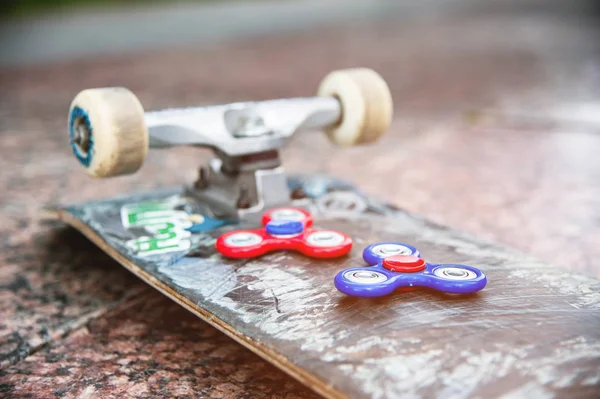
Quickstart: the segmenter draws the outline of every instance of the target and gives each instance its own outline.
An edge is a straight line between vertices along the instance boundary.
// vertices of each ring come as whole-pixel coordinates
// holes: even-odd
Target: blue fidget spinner
[[[425,287],[446,293],[461,294],[475,293],[486,287],[487,281],[485,274],[478,269],[470,266],[455,264],[431,264],[422,259],[418,250],[412,246],[396,242],[383,242],[370,245],[363,251],[363,258],[369,266],[346,269],[337,274],[334,281],[336,288],[343,293],[351,296],[368,297],[376,297],[388,295],[400,288],[413,287]]]

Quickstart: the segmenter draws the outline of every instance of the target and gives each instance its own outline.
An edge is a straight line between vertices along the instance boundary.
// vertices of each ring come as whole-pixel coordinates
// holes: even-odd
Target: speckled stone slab
[[[287,378],[279,371],[166,298],[147,290],[124,306],[90,322],[70,335],[62,344],[34,354],[1,374],[0,396],[15,398],[116,398],[131,397],[153,399],[169,397],[186,398],[244,398],[317,399],[316,395],[296,382]]]

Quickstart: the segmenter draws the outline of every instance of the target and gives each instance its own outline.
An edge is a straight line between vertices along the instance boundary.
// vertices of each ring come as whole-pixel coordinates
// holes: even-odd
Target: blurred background
[[[346,149],[335,148],[321,135],[302,135],[284,150],[284,164],[291,173],[327,172],[360,186],[365,191],[441,223],[530,252],[546,260],[598,276],[600,269],[593,261],[600,252],[600,188],[600,24],[598,2],[591,0],[288,0],[186,1],[14,0],[3,3],[0,30],[0,170],[19,170],[18,174],[3,174],[5,227],[8,232],[24,220],[35,220],[40,207],[194,181],[197,167],[211,155],[208,151],[186,148],[152,152],[146,165],[135,176],[90,181],[78,168],[66,143],[66,115],[71,100],[80,90],[91,87],[124,86],[132,90],[147,109],[314,95],[321,79],[332,69],[361,66],[373,68],[388,81],[394,98],[395,116],[390,133],[374,146]],[[574,249],[556,252],[556,247]]]

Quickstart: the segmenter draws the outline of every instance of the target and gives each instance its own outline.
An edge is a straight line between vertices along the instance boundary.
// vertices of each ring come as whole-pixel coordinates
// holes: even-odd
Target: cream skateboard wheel
[[[334,71],[325,77],[321,83],[318,92],[318,96],[336,97],[340,102],[342,110],[342,116],[340,121],[326,131],[332,141],[340,146],[349,146],[373,142],[377,140],[390,126],[393,112],[393,106],[391,94],[386,82],[380,75],[371,69],[360,68]]]
[[[125,88],[100,88],[83,90],[75,97],[71,105],[69,115],[69,134],[74,154],[89,175],[93,177],[107,177],[130,174],[136,172],[142,165],[146,157],[149,146],[148,130],[144,121],[144,111],[140,102],[132,92]]]

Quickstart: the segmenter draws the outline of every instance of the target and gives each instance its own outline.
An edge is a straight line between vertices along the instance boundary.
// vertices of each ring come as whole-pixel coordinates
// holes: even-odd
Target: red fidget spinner
[[[216,248],[222,255],[232,258],[252,258],[260,256],[266,253],[278,250],[295,250],[307,256],[317,258],[333,258],[342,256],[348,253],[352,247],[352,239],[345,234],[335,231],[310,229],[313,222],[312,215],[304,209],[288,207],[274,209],[264,214],[262,218],[263,228],[251,230],[239,230],[226,233],[219,237],[216,243]]]

